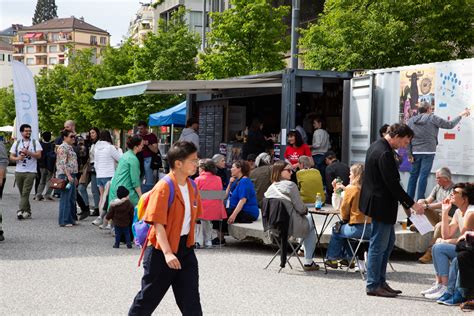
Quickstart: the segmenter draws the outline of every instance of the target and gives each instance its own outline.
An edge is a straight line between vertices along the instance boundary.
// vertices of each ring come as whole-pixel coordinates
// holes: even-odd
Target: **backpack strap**
[[[166,175],[163,179],[168,185],[169,186],[169,190],[168,205],[168,209],[169,209],[174,201],[175,189],[174,184],[170,176],[168,175]]]

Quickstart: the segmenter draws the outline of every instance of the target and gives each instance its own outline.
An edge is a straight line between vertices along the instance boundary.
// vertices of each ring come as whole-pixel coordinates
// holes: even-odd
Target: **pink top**
[[[210,200],[202,199],[202,213],[200,218],[204,220],[219,220],[227,218],[227,214],[225,210],[223,200]],[[209,172],[202,172],[199,177],[194,180],[197,186],[200,191],[222,191],[223,187],[221,178]]]

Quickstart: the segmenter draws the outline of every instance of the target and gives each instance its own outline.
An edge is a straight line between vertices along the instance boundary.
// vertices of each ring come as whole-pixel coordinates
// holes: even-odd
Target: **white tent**
[[[14,131],[14,127],[12,126],[4,126],[0,127],[0,132],[7,132],[12,133]]]

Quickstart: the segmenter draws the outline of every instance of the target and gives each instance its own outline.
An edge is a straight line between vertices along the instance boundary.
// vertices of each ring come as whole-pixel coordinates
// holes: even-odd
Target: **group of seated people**
[[[267,153],[262,153],[248,161],[235,161],[232,165],[230,179],[226,180],[222,170],[225,164],[224,156],[216,155],[211,159],[202,160],[199,166],[200,176],[195,180],[201,190],[225,190],[224,202],[220,201],[220,208],[210,207],[211,201],[203,201],[203,220],[212,219],[220,219],[211,226],[219,232],[217,238],[210,240],[211,224],[206,223],[207,231],[205,245],[225,245],[224,234],[227,230],[227,223],[250,223],[258,219],[263,198],[285,200],[290,206],[288,211],[293,224],[293,237],[303,238],[304,256],[304,271],[318,270],[318,266],[313,260],[316,238],[314,223],[308,214],[307,204],[315,202],[315,197],[319,193],[323,200],[330,201],[332,197],[338,196],[341,201],[339,206],[341,222],[334,226],[326,255],[326,265],[333,268],[351,264],[352,252],[347,242],[348,238],[370,238],[371,230],[370,219],[358,209],[359,199],[364,170],[363,164],[353,164],[346,174],[344,165],[338,161],[334,153],[330,152],[325,155],[327,167],[325,171],[326,181],[323,181],[320,171],[313,168],[314,164],[313,158],[302,154],[295,160],[278,161],[272,164],[272,157]],[[433,244],[419,260],[424,263],[434,262],[436,281],[430,289],[422,292],[423,296],[446,305],[458,305],[463,302],[465,308],[474,307],[474,284],[472,280],[472,273],[474,256],[472,249],[459,249],[469,231],[474,231],[474,184],[468,183],[454,184],[451,179],[451,173],[448,168],[442,168],[436,171],[437,184],[428,198],[417,201],[425,205],[425,214],[434,226]],[[216,216],[206,217],[207,209],[214,209]],[[216,170],[221,170],[221,181],[215,181],[219,178]],[[205,183],[220,183],[211,187]],[[365,266],[362,257],[360,269]],[[411,231],[416,231],[416,227],[410,226]],[[222,167],[215,169],[220,161]],[[227,186],[221,184],[228,182]]]

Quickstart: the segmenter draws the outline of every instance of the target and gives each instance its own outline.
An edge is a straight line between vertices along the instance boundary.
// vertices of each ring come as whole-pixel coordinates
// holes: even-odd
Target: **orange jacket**
[[[148,245],[152,245],[157,249],[161,249],[156,237],[154,224],[158,223],[164,226],[166,233],[172,252],[176,254],[178,251],[180,237],[183,224],[185,208],[184,200],[174,175],[171,171],[169,174],[174,185],[174,192],[175,196],[169,210],[168,207],[168,200],[170,192],[169,186],[164,180],[160,180],[155,186],[150,194],[148,203],[143,220],[151,225],[151,230],[149,233],[149,240]],[[191,217],[190,230],[186,245],[188,247],[192,247],[195,242],[194,235],[196,219],[201,215],[201,200],[199,194],[195,192],[189,178],[187,181],[191,208]]]

